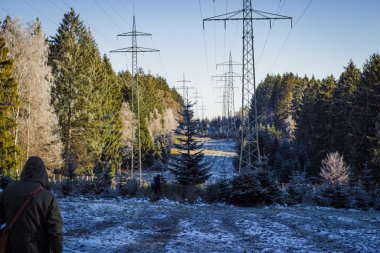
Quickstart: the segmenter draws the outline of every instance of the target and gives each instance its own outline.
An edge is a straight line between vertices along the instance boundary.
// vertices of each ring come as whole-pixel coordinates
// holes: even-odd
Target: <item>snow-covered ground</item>
[[[342,210],[329,208],[303,207],[288,208],[282,207],[272,207],[259,209],[253,208],[242,208],[224,205],[188,204],[183,204],[165,200],[153,203],[146,200],[132,199],[94,199],[69,197],[59,199],[60,205],[64,220],[64,252],[380,252],[380,213],[372,211]]]
[[[227,179],[231,178],[235,175],[235,171],[233,167],[233,160],[236,156],[235,147],[235,143],[230,140],[209,140],[205,142],[203,147],[204,149],[205,159],[210,169],[211,176],[208,183],[216,182],[215,181],[223,178],[227,178]]]
[[[225,205],[183,204],[165,200],[153,203],[146,200],[132,199],[97,199],[68,197],[59,199],[64,221],[64,252],[380,252],[380,213],[372,211],[342,210],[328,208],[306,207],[285,208],[280,206],[259,209],[253,208],[242,208]],[[222,140],[208,140],[204,147],[206,151],[205,157],[210,162],[212,175],[210,181],[225,177],[230,179],[234,174],[232,160],[235,155],[233,142]]]

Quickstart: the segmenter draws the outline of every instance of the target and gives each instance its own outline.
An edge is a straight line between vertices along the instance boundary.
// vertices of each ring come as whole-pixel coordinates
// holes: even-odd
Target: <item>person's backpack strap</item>
[[[9,225],[7,225],[7,227],[10,231],[12,229],[18,220],[22,213],[33,199],[37,196],[36,195],[44,189],[45,188],[41,186],[43,185],[39,185],[24,201],[17,211],[15,215],[13,217]]]

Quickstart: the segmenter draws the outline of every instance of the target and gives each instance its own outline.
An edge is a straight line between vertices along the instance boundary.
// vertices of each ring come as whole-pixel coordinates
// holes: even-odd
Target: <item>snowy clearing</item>
[[[164,200],[154,202],[138,199],[104,199],[69,197],[59,199],[65,224],[64,229],[64,252],[380,252],[380,213],[372,211],[368,212],[355,210],[342,210],[318,207],[299,207],[289,208],[280,206],[264,208],[243,208],[225,205],[185,204]],[[235,155],[233,142],[224,140],[207,140],[204,147],[206,151],[205,158],[209,161],[212,175],[209,182],[222,178],[231,178],[234,174],[232,162]],[[144,174],[145,180],[155,174]],[[165,177],[171,181],[170,174],[165,173]]]
[[[204,157],[210,169],[211,176],[207,183],[213,183],[221,179],[228,179],[232,178],[235,174],[235,170],[233,166],[233,160],[236,156],[235,147],[234,141],[222,139],[220,140],[205,139],[203,148],[204,150]],[[174,177],[168,170],[163,172],[144,172],[143,177],[145,181],[150,182],[152,181],[154,176],[158,173],[161,173],[168,182],[174,181]],[[135,175],[139,174],[136,170]]]
[[[69,197],[59,199],[61,209],[65,224],[64,229],[64,252],[380,252],[380,213],[372,211],[367,212],[363,211],[313,207],[297,207],[291,208],[278,206],[258,209],[254,208],[243,208],[225,205],[185,204],[164,200],[152,203],[146,200],[132,199],[98,199]]]

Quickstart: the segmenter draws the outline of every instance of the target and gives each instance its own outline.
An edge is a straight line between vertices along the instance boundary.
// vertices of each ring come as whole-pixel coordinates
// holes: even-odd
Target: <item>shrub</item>
[[[164,197],[170,200],[177,201],[184,201],[186,197],[186,190],[185,192],[186,187],[182,185],[174,183],[168,183],[163,185],[162,186],[162,192]]]
[[[375,209],[376,210],[380,211],[380,186],[378,186],[375,191],[374,194],[373,206]]]
[[[237,205],[246,206],[255,206],[265,204],[271,204],[279,200],[280,192],[277,185],[273,179],[274,177],[271,168],[268,166],[267,157],[263,157],[261,163],[257,162],[253,171],[246,171],[242,173],[237,176],[232,180],[231,189],[231,196],[230,203]]]
[[[288,186],[287,187],[283,192],[282,197],[282,203],[289,205],[305,204],[309,204],[313,202],[312,200],[314,196],[313,189],[306,181],[304,175],[305,174],[297,174],[293,176],[292,176]]]
[[[347,208],[350,206],[349,203],[348,192],[348,188],[346,187],[341,186],[337,185],[334,190],[333,193],[331,201],[331,206],[337,208]]]
[[[229,202],[231,193],[231,184],[232,183],[227,180],[223,179],[219,181],[218,181],[214,184],[208,185],[205,189],[203,194],[203,198],[206,202],[210,203],[221,202]]]
[[[195,203],[200,199],[202,195],[202,191],[200,187],[195,185],[189,185],[187,186],[176,183],[167,183],[162,185],[162,189],[163,197],[175,201],[183,202],[187,201],[189,203]]]
[[[341,186],[337,185],[322,185],[316,192],[316,193],[313,198],[313,200],[317,205],[324,206],[329,206],[337,208],[346,208],[350,207],[349,199],[348,194],[348,187]]]
[[[99,195],[102,193],[108,188],[106,182],[105,182],[102,180],[96,180],[94,181],[82,181],[81,185],[80,186],[80,193],[84,195],[88,194],[89,195],[94,195],[92,194]]]
[[[242,206],[255,206],[262,203],[261,192],[262,189],[260,183],[252,173],[242,173],[234,178],[233,179],[231,185],[231,196],[230,203],[235,205]]]
[[[123,177],[122,179],[121,177],[119,184],[118,183],[118,188],[120,195],[125,196],[135,197],[138,191],[139,185],[139,184],[136,178],[126,179],[128,178]]]
[[[74,187],[73,186],[73,182],[74,181],[66,180],[61,183],[61,192],[63,196],[67,196],[72,194],[73,192]]]
[[[201,195],[201,192],[199,188],[195,185],[188,185],[190,186],[185,186],[185,201],[189,202],[188,203],[192,204],[196,203],[199,199]]]
[[[350,207],[354,208],[366,210],[369,208],[371,199],[367,191],[360,187],[353,187],[350,189],[351,203]]]

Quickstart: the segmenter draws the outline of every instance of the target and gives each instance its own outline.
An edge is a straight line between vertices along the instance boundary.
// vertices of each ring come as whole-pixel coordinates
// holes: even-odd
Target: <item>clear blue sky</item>
[[[277,73],[292,72],[302,75],[314,75],[319,79],[331,74],[338,77],[351,58],[361,68],[372,53],[380,53],[380,0],[314,0],[306,10],[311,0],[252,0],[255,9],[276,13],[283,4],[280,14],[292,16],[296,25],[291,29],[288,21],[277,22],[270,31],[268,22],[259,21],[255,23],[256,74],[258,82],[264,78],[267,73]],[[215,64],[226,61],[231,50],[234,61],[241,62],[242,46],[242,22],[229,22],[225,31],[223,23],[206,23],[204,31],[202,27],[202,19],[242,8],[242,0],[196,0],[135,0],[135,9],[137,30],[153,34],[152,38],[140,38],[138,42],[139,46],[156,48],[161,50],[160,54],[149,54],[139,55],[138,64],[147,72],[160,75],[167,79],[170,86],[179,86],[176,80],[181,80],[183,71],[193,87],[201,93],[207,110],[205,114],[210,117],[221,114],[221,104],[215,103],[220,100],[221,90],[216,89],[217,84],[209,77],[222,72],[222,68],[216,69]],[[28,22],[39,16],[48,37],[54,35],[65,12],[72,6],[80,14],[81,18],[92,31],[101,52],[109,54],[110,50],[130,46],[130,38],[124,37],[117,39],[117,33],[131,31],[132,24],[133,0],[1,0],[0,5],[0,18],[4,19],[6,15],[21,17],[23,22]],[[119,54],[111,54],[110,58],[115,71],[131,68],[131,55]],[[236,111],[238,108],[241,95],[241,85],[236,79]],[[262,51],[269,32],[270,34],[264,51]],[[234,72],[241,72],[240,66]]]

